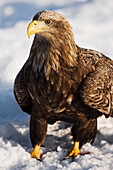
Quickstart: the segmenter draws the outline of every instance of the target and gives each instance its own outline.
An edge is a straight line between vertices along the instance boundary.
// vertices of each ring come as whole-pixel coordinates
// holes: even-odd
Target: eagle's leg
[[[41,145],[44,141],[46,135],[47,129],[47,121],[45,119],[41,118],[36,118],[35,116],[31,116],[30,123],[30,132],[31,142],[34,148],[34,149],[31,153],[31,157],[33,158],[40,159],[40,147]]]
[[[92,142],[91,143],[93,142],[97,132],[97,120],[95,119],[88,119],[90,120],[86,119],[85,121],[85,118],[83,123],[82,121],[80,122],[81,121],[75,122],[77,123],[73,125],[72,129],[72,133],[74,141],[74,145],[73,148],[69,154],[66,158],[75,157],[79,154],[82,155],[89,154],[92,152],[88,152],[82,153],[81,154],[80,149],[82,145],[88,142]]]

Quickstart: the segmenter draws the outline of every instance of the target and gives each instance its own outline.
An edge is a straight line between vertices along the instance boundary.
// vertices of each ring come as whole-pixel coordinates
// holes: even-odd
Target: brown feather
[[[73,136],[75,141],[80,141],[80,146],[85,143],[89,141],[93,141],[96,134],[97,128],[97,123],[96,119],[103,114],[107,117],[113,116],[113,61],[99,52],[93,50],[81,48],[76,45],[74,39],[71,26],[65,17],[60,14],[56,12],[48,11],[42,11],[34,16],[33,20],[37,20],[41,22],[48,18],[51,20],[51,24],[42,32],[36,34],[33,42],[28,60],[20,71],[15,80],[14,89],[15,96],[18,103],[22,110],[30,114],[31,114],[31,138],[33,145],[37,144],[41,144],[44,140],[45,135],[47,126],[46,127],[46,123],[53,123],[58,120],[66,121],[74,124],[72,131]]]

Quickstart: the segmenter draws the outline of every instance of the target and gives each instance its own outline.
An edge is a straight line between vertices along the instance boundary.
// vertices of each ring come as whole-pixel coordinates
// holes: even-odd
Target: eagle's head
[[[66,18],[62,15],[57,12],[44,10],[44,11],[39,12],[33,17],[33,21],[28,25],[27,32],[29,38],[31,36],[29,35],[35,34],[35,38],[34,41],[33,46],[37,52],[36,52],[39,57],[37,58],[42,58],[39,60],[43,60],[43,58],[46,58],[41,56],[48,56],[49,60],[54,57],[51,56],[55,56],[55,60],[54,58],[55,61],[57,57],[58,62],[60,59],[60,62],[65,63],[69,66],[69,65],[73,67],[76,63],[76,57],[77,46],[75,45],[74,38],[72,30],[72,28]],[[49,53],[49,57],[48,55]]]
[[[49,37],[50,36],[54,36],[52,35],[56,36],[56,35],[61,38],[61,36],[65,35],[65,39],[67,35],[68,37],[68,34],[72,34],[72,29],[69,23],[65,17],[57,12],[53,11],[49,11],[45,10],[40,12],[39,12],[33,17],[33,21],[29,24],[27,31],[28,36],[29,38],[31,34],[41,34],[41,35]]]

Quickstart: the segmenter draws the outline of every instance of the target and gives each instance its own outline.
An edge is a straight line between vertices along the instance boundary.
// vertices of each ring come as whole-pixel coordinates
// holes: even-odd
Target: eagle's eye
[[[45,20],[44,19],[45,24],[49,25],[51,22],[51,20],[49,19]]]

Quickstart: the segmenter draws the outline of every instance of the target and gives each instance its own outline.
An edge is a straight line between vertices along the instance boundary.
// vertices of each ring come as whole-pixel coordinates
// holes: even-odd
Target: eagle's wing
[[[27,88],[24,82],[24,69],[25,65],[24,65],[16,77],[14,84],[14,94],[17,101],[19,105],[23,111],[29,113],[27,114],[31,114],[31,107],[32,103],[31,102],[31,98],[27,90]]]
[[[95,109],[96,109],[105,114],[106,117],[108,117],[112,115],[113,111],[113,61],[103,55],[101,59],[98,62],[95,71],[94,71],[88,75],[86,77],[81,83],[80,90],[80,94],[82,98],[85,103],[86,104]]]

